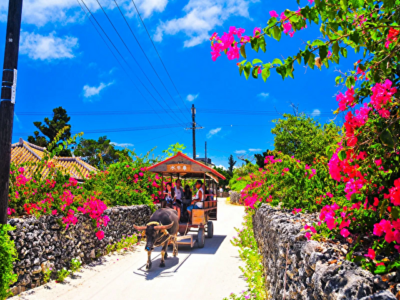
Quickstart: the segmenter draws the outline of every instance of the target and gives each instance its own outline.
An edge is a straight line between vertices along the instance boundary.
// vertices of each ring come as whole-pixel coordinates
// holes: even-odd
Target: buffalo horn
[[[146,230],[147,227],[145,226],[139,226],[133,225],[134,228],[139,231]]]
[[[172,222],[172,223],[168,225],[156,226],[153,228],[156,230],[164,230],[169,229],[173,226],[174,222]]]

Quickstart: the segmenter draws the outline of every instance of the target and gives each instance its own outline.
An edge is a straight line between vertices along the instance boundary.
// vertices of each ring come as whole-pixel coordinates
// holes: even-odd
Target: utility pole
[[[193,146],[193,159],[196,160],[196,140],[195,131],[198,129],[202,129],[205,127],[196,127],[195,117],[196,113],[196,110],[193,103],[192,105],[191,111],[192,115],[192,127],[190,128],[184,128],[187,130],[192,130]]]
[[[207,141],[205,141],[205,162],[206,166],[208,161],[207,160]]]
[[[2,81],[0,109],[0,224],[7,224],[8,195],[9,191],[9,182],[11,155],[11,148],[13,124],[14,110],[16,91],[18,58],[22,9],[23,0],[9,0],[8,19],[6,33],[6,39],[4,59]]]
[[[194,104],[192,104],[191,113],[192,111],[192,129],[193,147],[193,158],[195,161],[196,157],[196,142],[195,135],[196,127],[195,118],[196,110],[194,106]]]

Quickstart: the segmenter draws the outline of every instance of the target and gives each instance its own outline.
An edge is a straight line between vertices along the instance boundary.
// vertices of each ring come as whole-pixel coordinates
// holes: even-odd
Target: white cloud
[[[168,0],[143,0],[139,1],[135,1],[136,5],[140,11],[143,18],[147,18],[151,16],[153,12],[163,12],[165,8],[168,3]]]
[[[103,82],[97,87],[93,86],[93,87],[86,85],[83,87],[84,95],[85,98],[89,98],[93,96],[99,95],[100,92],[105,88],[113,84],[115,82],[111,82],[107,84],[104,84]]]
[[[77,0],[24,0],[22,22],[28,24],[32,24],[41,27],[49,23],[60,23],[63,25],[70,23],[81,22],[86,19],[84,17],[85,14],[82,10]],[[150,17],[155,12],[163,12],[169,0],[139,0],[135,2],[143,18]],[[119,0],[118,4],[128,17],[132,17],[136,15],[136,12],[131,0]],[[0,22],[4,22],[7,20],[8,2],[4,0],[0,2]],[[92,12],[93,13],[101,9],[100,8],[96,0],[85,0],[85,3]],[[100,2],[106,10],[112,10],[117,8],[113,0],[101,0]],[[84,5],[80,2],[82,6],[86,9]]]
[[[126,148],[134,146],[133,144],[129,143],[121,143],[111,142],[110,144],[114,145],[114,146]]]
[[[311,116],[315,117],[320,115],[321,113],[322,112],[318,109],[314,109],[312,113],[311,112]]]
[[[164,34],[173,35],[182,32],[189,38],[184,43],[184,47],[193,47],[209,39],[212,30],[216,27],[222,25],[225,20],[232,16],[240,16],[249,18],[249,14],[248,10],[250,1],[246,0],[190,0],[188,4],[182,9],[186,14],[182,17],[163,22],[158,26],[154,36],[154,40],[161,42]]]
[[[259,148],[253,149],[252,148],[248,150],[252,152],[258,152],[263,150]]]
[[[245,154],[246,152],[246,150],[236,150],[235,153],[238,154]]]
[[[20,53],[28,55],[31,58],[35,60],[48,60],[59,59],[72,58],[74,57],[73,50],[78,47],[78,39],[75,37],[65,36],[61,38],[56,36],[55,35],[55,31],[46,36],[34,33],[22,32],[20,40]]]
[[[216,134],[221,131],[221,128],[215,128],[217,129],[213,129],[208,132],[207,137],[208,138],[210,138]]]
[[[188,96],[187,94],[186,100],[191,102],[198,98],[199,94],[194,95],[190,94]]]
[[[269,93],[265,93],[263,92],[257,95],[257,96],[265,99],[269,97],[270,94]]]
[[[224,170],[228,170],[227,169],[226,167],[222,165],[219,165],[215,167],[220,168]]]

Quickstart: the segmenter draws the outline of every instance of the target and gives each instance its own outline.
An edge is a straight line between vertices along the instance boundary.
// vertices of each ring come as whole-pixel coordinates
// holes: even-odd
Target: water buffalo
[[[151,253],[154,249],[154,247],[162,246],[160,267],[165,267],[165,259],[167,256],[167,249],[169,243],[173,243],[173,255],[177,257],[178,251],[177,244],[176,244],[179,225],[178,215],[176,211],[170,208],[161,208],[154,213],[150,218],[149,222],[144,226],[138,226],[134,225],[134,228],[139,231],[145,231],[146,240],[146,244],[145,249],[148,254],[148,259],[146,267],[148,269],[150,269],[152,264],[151,259]]]

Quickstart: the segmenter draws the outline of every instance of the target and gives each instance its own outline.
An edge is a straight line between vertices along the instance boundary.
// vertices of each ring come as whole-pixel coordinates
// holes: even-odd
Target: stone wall
[[[9,224],[17,228],[10,233],[11,237],[15,242],[19,260],[15,262],[14,268],[14,272],[19,275],[18,280],[11,288],[14,295],[43,284],[43,271],[50,267],[54,270],[59,270],[63,268],[69,268],[71,259],[76,258],[81,260],[83,264],[91,262],[95,258],[102,255],[107,245],[120,240],[123,236],[132,235],[134,232],[133,224],[142,225],[146,223],[151,215],[151,211],[149,207],[145,205],[140,206],[122,207],[114,207],[106,210],[104,214],[110,216],[110,221],[108,225],[104,230],[105,236],[102,240],[98,240],[93,229],[93,221],[86,215],[78,214],[78,223],[65,231],[55,216],[43,216],[38,219],[33,217],[9,220]],[[52,272],[52,278],[55,278],[56,272]]]
[[[337,242],[327,243],[320,243],[312,240],[308,241],[305,236],[304,225],[313,223],[317,218],[317,214],[301,214],[293,215],[290,211],[277,209],[263,204],[253,218],[254,231],[257,242],[262,253],[267,289],[270,299],[307,299],[311,300],[324,299],[376,299],[396,300],[395,296],[388,290],[389,284],[383,281],[380,275],[374,275],[367,271],[362,269],[355,264],[344,259],[347,252],[347,245],[341,245]],[[400,274],[393,273],[392,277],[400,280]]]

